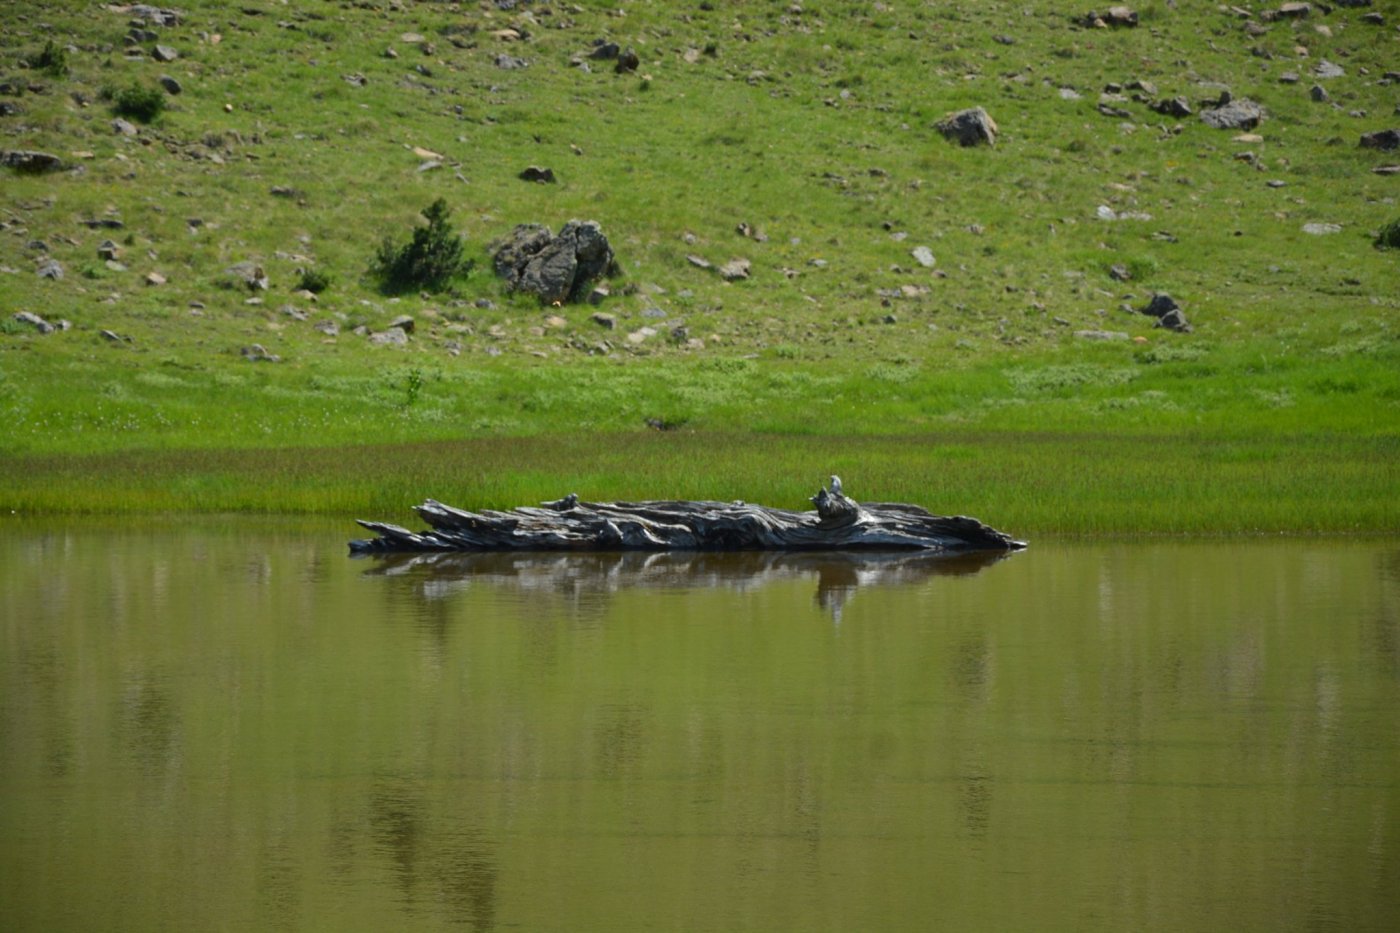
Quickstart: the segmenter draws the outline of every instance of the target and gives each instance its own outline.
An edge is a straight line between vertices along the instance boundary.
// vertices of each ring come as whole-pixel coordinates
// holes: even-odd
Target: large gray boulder
[[[1201,110],[1201,119],[1208,125],[1217,129],[1253,129],[1260,123],[1264,115],[1263,108],[1256,102],[1242,98],[1228,101],[1217,108]]]
[[[967,147],[981,144],[994,145],[998,131],[998,126],[983,107],[974,107],[951,114],[935,125],[936,129],[947,139],[958,142],[962,146]]]
[[[569,220],[555,236],[546,227],[536,224],[518,225],[509,236],[493,246],[493,265],[497,274],[505,278],[510,288],[536,295],[544,303],[561,303],[577,300],[585,294],[590,282],[610,272],[614,264],[614,254],[599,224],[593,221]]]

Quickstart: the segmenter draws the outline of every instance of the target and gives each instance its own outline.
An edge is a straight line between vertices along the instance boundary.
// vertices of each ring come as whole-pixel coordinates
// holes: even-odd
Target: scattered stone
[[[1168,99],[1160,99],[1150,105],[1152,110],[1161,114],[1178,118],[1188,117],[1194,112],[1185,98],[1179,96]]]
[[[355,87],[364,87],[368,84],[368,80],[363,74],[355,73],[342,75],[342,79],[347,83]]]
[[[1370,148],[1385,151],[1394,150],[1400,147],[1400,129],[1389,129],[1363,134],[1360,138],[1359,145],[1363,148]]]
[[[518,177],[522,180],[531,182],[552,184],[556,182],[556,178],[551,168],[535,166],[530,166],[519,173]]]
[[[1221,106],[1201,111],[1201,119],[1208,125],[1217,129],[1252,129],[1258,126],[1264,116],[1263,108],[1258,104],[1250,100],[1241,98],[1237,100],[1229,100]]]
[[[1343,229],[1340,225],[1333,223],[1323,223],[1311,222],[1303,225],[1302,230],[1306,233],[1317,236],[1340,233]]]
[[[1400,175],[1400,165],[1385,165],[1372,168],[1373,173],[1380,175]]]
[[[635,72],[640,65],[640,59],[637,53],[629,47],[620,53],[617,58],[614,68],[615,73],[620,74],[626,74]]]
[[[173,62],[180,57],[178,51],[171,47],[163,45],[156,45],[151,56],[157,61],[163,63]]]
[[[1131,112],[1123,108],[1117,107],[1106,101],[1101,100],[1096,106],[1097,111],[1101,114],[1116,119],[1128,119],[1132,117]]]
[[[1115,264],[1110,267],[1109,274],[1112,279],[1116,281],[1125,282],[1132,280],[1131,270],[1126,266],[1121,264]]]
[[[0,152],[0,163],[17,171],[23,173],[39,174],[62,170],[65,165],[59,157],[46,152],[31,150],[8,150]]]
[[[713,268],[712,264],[703,257],[693,254],[689,254],[686,258],[691,265],[704,270],[709,270]]]
[[[335,337],[339,335],[340,331],[339,323],[332,319],[324,319],[313,323],[313,329],[329,337]]]
[[[281,361],[280,356],[269,352],[265,347],[260,344],[253,344],[241,348],[240,354],[246,361],[253,362],[261,362],[276,363]]]
[[[1280,74],[1278,79],[1280,83],[1290,85],[1299,83],[1300,79],[1300,74],[1290,71]]]
[[[166,284],[167,280],[163,275],[158,272],[153,271],[146,274],[144,281],[147,286],[160,286]]]
[[[1339,66],[1325,59],[1319,61],[1313,70],[1314,75],[1320,79],[1331,79],[1345,76],[1345,71]]]
[[[518,70],[528,68],[530,64],[528,60],[502,53],[496,56],[495,61],[496,67],[505,70]]]
[[[931,268],[935,266],[936,262],[935,256],[929,248],[925,246],[918,246],[911,250],[911,254],[924,268]]]
[[[273,196],[289,198],[296,198],[300,196],[300,192],[296,189],[290,186],[276,185],[271,188],[270,192]]]
[[[589,291],[587,298],[588,302],[593,305],[598,305],[610,297],[611,293],[607,283],[600,283]]]
[[[134,137],[138,135],[138,128],[131,122],[122,118],[114,118],[111,123],[112,130],[115,134],[128,137]]]
[[[1371,12],[1362,15],[1360,21],[1369,25],[1382,26],[1386,23],[1384,15],[1378,12]]]
[[[546,328],[556,330],[563,329],[568,327],[568,320],[558,315],[550,315],[545,318],[544,325]]]
[[[1114,6],[1102,13],[1091,11],[1082,18],[1083,24],[1091,28],[1127,28],[1136,27],[1139,23],[1138,14],[1133,10],[1125,6]]]
[[[1189,332],[1193,329],[1186,320],[1178,303],[1168,295],[1163,293],[1154,293],[1148,304],[1140,310],[1140,313],[1157,319],[1156,326],[1180,332]]]
[[[0,101],[0,117],[20,116],[24,113],[24,109],[20,104],[9,101]]]
[[[101,242],[97,248],[97,256],[101,259],[111,261],[117,260],[121,254],[121,248],[113,241],[108,239]]]
[[[1074,332],[1074,336],[1081,339],[1100,341],[1126,341],[1130,339],[1130,335],[1124,332],[1120,332],[1103,330],[1080,330]]]
[[[41,278],[56,280],[61,280],[64,276],[64,270],[61,264],[56,260],[51,258],[47,258],[40,262],[37,268],[37,275]]]
[[[1064,100],[1077,100],[1081,99],[1082,95],[1072,88],[1066,87],[1062,87],[1058,89],[1059,97]]]
[[[1309,95],[1312,101],[1322,103],[1330,100],[1330,96],[1326,89],[1319,85],[1314,84],[1309,91]]]
[[[935,125],[936,129],[947,139],[958,142],[960,146],[968,147],[980,144],[994,145],[998,131],[997,125],[983,107],[975,107],[953,113]]]
[[[595,312],[590,316],[590,320],[602,328],[609,330],[615,329],[616,325],[616,319],[614,315],[604,312]]]
[[[111,343],[131,342],[131,337],[119,334],[109,329],[103,329],[99,331],[99,336]]]
[[[402,329],[392,327],[384,331],[369,334],[369,342],[376,346],[406,346],[410,340],[408,334]]]
[[[181,94],[183,90],[182,85],[173,77],[167,74],[161,74],[158,80],[163,89],[172,96],[177,96]]]
[[[594,41],[594,47],[588,54],[588,58],[595,60],[613,60],[618,58],[621,53],[621,48],[617,43],[606,41],[602,39],[598,39]]]
[[[389,323],[388,329],[397,329],[402,331],[407,334],[412,334],[415,329],[415,319],[409,315],[400,315]]]
[[[594,221],[569,220],[555,237],[548,228],[537,224],[518,225],[506,239],[493,245],[492,252],[494,270],[504,278],[511,289],[535,294],[542,302],[549,303],[577,300],[593,280],[612,271],[615,264],[614,254],[599,224]]]
[[[252,291],[267,290],[270,286],[269,279],[261,266],[253,261],[242,261],[230,267],[225,271],[225,275],[236,285],[242,285]]]
[[[749,278],[751,269],[751,264],[749,260],[741,258],[736,258],[724,264],[718,268],[719,275],[727,281],[737,281]]]
[[[58,329],[52,324],[38,315],[31,312],[24,311],[13,314],[13,319],[17,322],[31,326],[39,333],[45,335],[53,332]]]
[[[294,320],[303,322],[308,319],[308,315],[294,305],[290,304],[284,304],[277,309],[281,314]]]

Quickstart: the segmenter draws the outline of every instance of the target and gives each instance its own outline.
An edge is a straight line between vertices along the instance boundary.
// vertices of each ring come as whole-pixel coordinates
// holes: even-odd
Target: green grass
[[[17,14],[0,39],[0,75],[19,73],[49,39],[66,52],[67,74],[30,72],[21,115],[0,122],[5,147],[52,150],[80,170],[4,177],[0,195],[4,308],[72,321],[72,329],[43,337],[7,318],[0,330],[0,507],[30,511],[251,510],[366,512],[431,496],[499,506],[562,494],[801,499],[838,464],[851,487],[1040,531],[1394,530],[1398,482],[1378,464],[1400,435],[1397,254],[1371,245],[1395,215],[1396,179],[1369,171],[1384,157],[1355,145],[1360,132],[1392,125],[1394,28],[1366,26],[1352,9],[1274,25],[1257,38],[1216,7],[1144,6],[1138,30],[1083,31],[1053,2],[863,5],[636,2],[516,11],[438,3],[344,5],[313,0],[267,15],[205,1],[186,4],[184,24],[159,33],[181,56],[168,64],[121,54],[129,16],[64,1]],[[549,308],[506,292],[490,271],[488,244],[522,221],[558,226],[573,217],[599,220],[622,269],[604,306]],[[477,268],[445,294],[384,296],[368,271],[384,235],[410,230],[440,197]],[[1126,121],[1094,110],[1102,86],[1135,78],[1156,84],[1158,95],[1205,99],[1218,81],[1269,110],[1253,142],[1123,101]],[[185,88],[136,139],[113,134],[102,87],[152,86],[167,72]],[[931,129],[949,110],[985,105],[1003,131],[995,149],[958,149]],[[600,35],[640,51],[638,75],[570,66]],[[1155,290],[1180,300],[1195,332],[1170,335],[1135,312]],[[432,449],[496,465],[440,486],[435,465],[407,462]],[[935,501],[941,465],[909,450],[955,448],[968,482]],[[1327,84],[1340,109],[1308,99],[1309,69],[1325,57],[1348,71]],[[366,336],[406,313],[418,322],[407,348],[372,347]],[[255,260],[273,283],[266,294],[226,285],[226,268]],[[732,284],[686,260],[749,258],[752,277]],[[528,185],[515,177],[528,164],[552,166],[558,185]],[[60,260],[69,274],[55,282],[32,274],[42,254]],[[336,459],[389,466],[337,480]],[[284,362],[246,363],[239,350],[256,342]],[[1209,457],[1215,448],[1246,451],[1253,470]],[[95,258],[106,238],[121,246],[121,269]],[[1086,341],[1086,330],[1118,331],[1141,341]],[[1100,221],[1098,205],[1152,219]],[[527,70],[497,69],[497,54],[527,58]],[[1301,232],[1310,221],[1342,225],[1331,237]],[[307,299],[308,270],[334,286]],[[567,450],[567,457],[497,455],[515,450]],[[937,256],[932,270],[911,258],[916,244]],[[646,418],[684,426],[653,438]],[[428,37],[430,55],[400,38],[409,31]],[[495,40],[504,26],[522,27],[526,41]],[[616,316],[613,331],[589,319],[596,309]],[[82,225],[119,217],[119,231]]]

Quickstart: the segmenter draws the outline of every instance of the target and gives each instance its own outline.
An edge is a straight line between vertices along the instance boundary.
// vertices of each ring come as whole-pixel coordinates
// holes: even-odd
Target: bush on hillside
[[[384,291],[390,294],[413,290],[441,291],[454,279],[468,274],[475,263],[463,256],[463,241],[452,231],[447,222],[450,211],[444,199],[439,198],[423,211],[428,226],[414,229],[410,242],[397,246],[391,238],[386,237],[370,266],[370,273],[379,280]]]
[[[1381,228],[1375,241],[1375,247],[1384,249],[1389,248],[1400,249],[1400,219],[1396,219]]]
[[[54,77],[61,77],[69,73],[66,49],[57,45],[50,39],[42,52],[25,60],[26,64],[32,69],[46,73]]]
[[[114,109],[118,115],[132,118],[147,124],[161,114],[166,104],[166,94],[160,89],[135,83],[112,94]]]
[[[332,277],[327,273],[314,268],[306,268],[301,270],[298,289],[318,294],[329,288],[332,282]]]

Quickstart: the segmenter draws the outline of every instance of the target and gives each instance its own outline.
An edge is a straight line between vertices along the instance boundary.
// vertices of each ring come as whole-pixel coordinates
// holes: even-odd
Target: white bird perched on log
[[[843,495],[842,488],[842,483],[840,477],[836,475],[830,475],[830,492],[834,495],[838,496]]]

